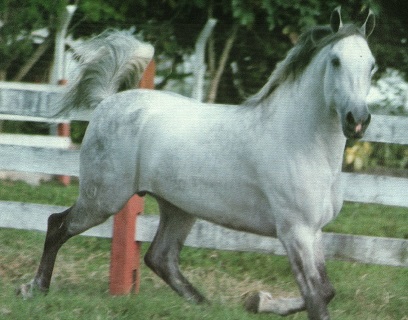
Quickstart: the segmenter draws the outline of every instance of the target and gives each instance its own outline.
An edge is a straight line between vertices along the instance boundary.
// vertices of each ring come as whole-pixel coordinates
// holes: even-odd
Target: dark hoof
[[[247,311],[253,313],[258,313],[259,311],[260,296],[259,292],[253,292],[255,293],[250,293],[245,296],[244,299],[245,299],[244,306]]]

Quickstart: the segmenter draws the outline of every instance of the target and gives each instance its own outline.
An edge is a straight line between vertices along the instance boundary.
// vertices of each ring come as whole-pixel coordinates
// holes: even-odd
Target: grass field
[[[274,295],[297,296],[297,290],[286,258],[253,253],[245,253],[186,248],[182,252],[181,261],[182,267],[188,277],[211,301],[211,305],[193,305],[185,302],[175,294],[143,265],[142,271],[141,294],[116,297],[108,295],[108,278],[110,251],[110,240],[84,237],[79,236],[72,239],[61,249],[56,265],[50,294],[26,301],[15,296],[15,289],[19,284],[29,281],[35,272],[41,254],[44,237],[44,233],[4,229],[0,229],[0,319],[238,319],[282,319],[273,315],[250,315],[242,308],[242,297],[248,292],[261,289],[271,291]],[[328,273],[338,294],[329,306],[333,319],[408,319],[408,268],[378,266],[338,261],[327,261]],[[346,204],[338,219],[326,227],[326,231],[404,238],[408,238],[408,209],[372,205]],[[55,183],[44,184],[39,187],[32,187],[20,182],[0,182],[0,200],[21,201],[65,205],[71,205],[77,196],[77,184],[65,188]],[[157,213],[157,207],[152,199],[146,199],[146,213]],[[304,312],[285,319],[307,319]]]

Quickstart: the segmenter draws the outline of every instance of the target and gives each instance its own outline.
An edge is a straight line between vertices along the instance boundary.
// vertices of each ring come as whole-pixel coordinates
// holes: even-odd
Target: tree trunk
[[[46,51],[49,48],[52,41],[50,35],[48,38],[44,40],[41,44],[35,51],[28,61],[22,66],[12,80],[13,81],[21,81],[24,77],[30,70],[33,66],[41,57]]]
[[[207,56],[208,62],[208,69],[211,79],[213,79],[215,75],[216,71],[216,61],[215,44],[214,33],[211,33],[209,38],[208,41],[208,47],[207,51],[208,57]],[[213,1],[211,0],[210,3],[208,11],[208,18],[214,18],[213,11]]]
[[[5,69],[1,69],[0,72],[0,81],[6,81],[7,74],[7,70]]]
[[[196,98],[199,102],[203,100],[203,96],[204,78],[206,69],[205,60],[205,50],[207,41],[211,34],[214,27],[218,20],[209,17],[206,24],[200,34],[196,42],[195,47],[195,55],[194,78],[194,84],[192,96],[195,100]]]
[[[211,79],[212,79],[215,77],[216,71],[216,61],[215,42],[214,36],[212,33],[208,41],[208,68]]]
[[[210,103],[214,103],[216,99],[217,94],[220,81],[222,76],[232,48],[236,38],[239,26],[235,25],[232,30],[231,34],[226,41],[220,59],[217,70],[216,69],[215,75],[211,82],[210,88],[207,100]]]

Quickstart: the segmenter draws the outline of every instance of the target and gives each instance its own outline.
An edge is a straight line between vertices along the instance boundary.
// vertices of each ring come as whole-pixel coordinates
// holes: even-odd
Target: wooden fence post
[[[142,213],[144,205],[143,198],[134,195],[128,202],[120,212],[115,215],[112,240],[110,271],[110,293],[113,295],[119,295],[128,294],[132,292],[138,293],[140,285],[140,257],[141,243],[135,241],[135,233],[137,220],[137,216]],[[139,84],[140,88],[145,88],[154,89],[155,62],[152,60],[145,71],[142,79]]]
[[[142,213],[144,204],[143,199],[135,195],[128,202],[124,207],[114,218],[114,222],[111,253],[110,274],[110,294],[115,295],[128,294],[132,292],[138,293],[140,282],[140,251],[141,243],[135,242],[135,235],[137,216]]]
[[[69,122],[67,123],[59,123],[57,126],[57,135],[63,137],[70,137],[70,124]],[[70,176],[58,176],[58,181],[64,185],[64,186],[68,186],[70,184],[71,178]],[[62,79],[58,81],[58,85],[60,85],[64,86],[67,84],[67,80],[66,79]]]

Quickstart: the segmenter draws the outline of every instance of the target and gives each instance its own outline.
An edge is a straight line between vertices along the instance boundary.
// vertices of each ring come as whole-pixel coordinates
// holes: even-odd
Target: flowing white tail
[[[80,45],[75,48],[75,53],[82,65],[80,74],[76,80],[70,87],[63,99],[62,113],[67,112],[73,109],[93,109],[104,99],[109,96],[121,91],[136,87],[142,76],[145,69],[152,58],[154,53],[154,49],[152,45],[137,40],[130,32],[114,30],[105,32]]]

